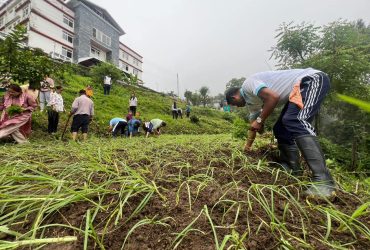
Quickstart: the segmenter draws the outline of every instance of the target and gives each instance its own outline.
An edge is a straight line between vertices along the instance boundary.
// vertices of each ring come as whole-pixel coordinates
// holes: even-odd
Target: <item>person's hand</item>
[[[263,125],[263,123],[258,123],[257,121],[253,121],[251,125],[251,128],[249,128],[253,131],[259,132],[262,131]]]

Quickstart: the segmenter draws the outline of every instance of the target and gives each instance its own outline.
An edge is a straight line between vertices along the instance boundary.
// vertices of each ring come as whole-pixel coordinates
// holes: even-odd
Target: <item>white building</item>
[[[81,62],[82,54],[89,50],[89,56],[97,61],[110,61],[125,72],[132,74],[137,75],[139,80],[142,80],[142,67],[143,57],[136,52],[119,41],[119,35],[125,34],[106,10],[87,0],[73,0],[69,1],[55,0],[7,0],[0,8],[0,32],[7,34],[15,27],[20,24],[24,25],[27,29],[27,38],[26,43],[29,47],[41,49],[54,58],[76,63]],[[93,19],[94,23],[98,24],[103,22],[118,30],[118,36],[107,36],[103,37],[113,46],[105,51],[104,43],[99,43],[97,31],[93,29],[86,31],[86,25],[81,25],[81,20],[87,17],[81,10],[81,6],[90,11],[89,20]],[[90,35],[92,43],[86,44],[86,49],[84,44],[79,44],[79,39]],[[75,25],[75,18],[80,21]],[[119,58],[114,56],[119,54]],[[95,42],[94,46],[90,45]]]

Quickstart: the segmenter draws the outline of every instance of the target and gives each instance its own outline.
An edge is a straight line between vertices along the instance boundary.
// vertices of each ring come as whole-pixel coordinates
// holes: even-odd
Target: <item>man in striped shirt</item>
[[[274,134],[277,139],[280,152],[280,162],[283,167],[294,175],[302,175],[302,170],[299,163],[299,149],[312,172],[312,179],[313,183],[305,194],[316,195],[327,197],[332,195],[335,189],[335,183],[325,163],[325,159],[313,127],[311,123],[318,112],[321,104],[330,89],[330,82],[328,77],[324,72],[310,68],[305,69],[295,69],[263,72],[255,74],[245,80],[241,88],[231,88],[226,91],[226,97],[228,104],[234,105],[240,107],[247,106],[250,112],[251,130],[252,134],[263,130],[263,125],[265,121],[277,106],[283,106],[283,109],[278,120],[274,126]],[[249,151],[252,144],[254,136],[252,135],[247,143],[244,150]]]

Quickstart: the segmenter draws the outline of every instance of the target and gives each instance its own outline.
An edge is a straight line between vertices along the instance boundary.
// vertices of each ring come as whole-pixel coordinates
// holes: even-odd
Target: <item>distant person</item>
[[[86,94],[86,96],[90,98],[93,98],[93,93],[94,95],[93,90],[93,89],[91,85],[87,85],[86,90],[85,88]]]
[[[132,112],[133,116],[136,116],[136,113],[138,102],[137,96],[136,98],[134,91],[131,95],[129,102],[129,107]]]
[[[141,124],[141,121],[136,119],[137,118],[133,118],[128,121],[128,131],[127,129],[128,134],[130,137],[131,138],[133,136],[137,135]]]
[[[223,111],[226,112],[231,112],[231,110],[230,105],[224,105],[223,107]]]
[[[186,107],[186,117],[189,118],[190,116],[191,111],[191,107],[189,103]]]
[[[176,102],[173,102],[172,107],[172,113],[173,119],[177,119],[178,117],[177,106]]]
[[[55,92],[51,92],[49,106],[50,104],[50,108],[48,111],[48,133],[52,134],[57,132],[58,125],[59,121],[59,113],[64,112],[65,112],[63,98],[61,94],[63,89],[61,86],[57,86]]]
[[[54,80],[48,76],[47,74],[42,82],[41,80],[40,87],[40,91],[39,95],[40,99],[40,109],[42,113],[44,109],[48,104],[50,100],[50,97],[51,89],[54,88]]]
[[[89,123],[92,121],[94,113],[94,105],[92,100],[86,96],[86,91],[84,90],[80,90],[79,92],[80,96],[75,99],[72,105],[72,109],[69,115],[73,115],[73,119],[71,129],[72,135],[72,139],[76,142],[78,131],[81,129],[83,135],[83,139],[86,140],[88,131]]]
[[[109,123],[109,131],[112,132],[112,136],[115,137],[119,136],[117,135],[123,136],[125,133],[125,129],[127,125],[128,124],[126,120],[122,118],[117,117],[112,119],[111,119]]]
[[[110,75],[108,75],[104,77],[104,86],[103,84],[104,91],[104,95],[110,95],[110,91],[112,83],[112,80]]]
[[[27,137],[31,134],[31,120],[32,112],[37,106],[36,101],[26,93],[23,93],[21,87],[15,84],[10,84],[6,93],[4,97],[0,103],[0,110],[2,113],[0,119],[0,139],[11,135],[16,142],[20,144],[28,143]],[[17,105],[19,108],[17,112],[13,111]]]
[[[163,120],[159,119],[153,119],[149,122],[145,122],[144,121],[143,128],[145,132],[146,138],[148,138],[150,133],[151,134],[155,133],[158,135],[162,134],[161,133],[161,128],[166,126],[166,124]]]
[[[126,120],[129,121],[134,117],[132,111],[133,110],[129,110],[129,111],[126,117]]]
[[[179,116],[182,120],[183,118],[183,113],[181,108],[177,108],[177,112],[178,118]]]

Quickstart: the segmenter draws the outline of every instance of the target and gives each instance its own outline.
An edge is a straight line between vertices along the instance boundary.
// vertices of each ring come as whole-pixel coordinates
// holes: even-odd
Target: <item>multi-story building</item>
[[[125,34],[123,30],[105,9],[87,0],[71,0],[67,1],[57,0],[7,0],[0,8],[0,32],[9,33],[16,25],[23,24],[27,29],[27,38],[26,42],[27,46],[35,48],[40,48],[54,58],[90,66],[100,61],[108,61],[114,64],[126,73],[137,75],[140,80],[142,79],[142,56],[119,41],[119,37]]]

